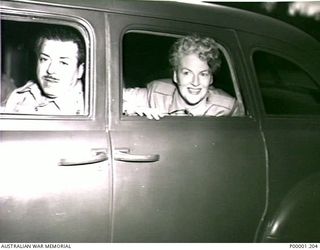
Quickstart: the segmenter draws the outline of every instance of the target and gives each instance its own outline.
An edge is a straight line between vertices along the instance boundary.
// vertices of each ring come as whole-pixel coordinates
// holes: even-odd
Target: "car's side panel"
[[[147,5],[143,11],[135,11],[130,2],[123,2],[131,8],[124,8],[110,1],[112,10],[100,5],[103,1],[96,2],[94,9],[87,1],[84,7],[75,8],[69,0],[69,5],[39,3],[28,1],[1,1],[1,14],[19,16],[19,22],[27,15],[30,22],[45,22],[48,18],[54,23],[78,22],[89,30],[87,38],[89,55],[87,71],[90,89],[89,108],[90,114],[86,117],[46,117],[1,115],[0,132],[0,242],[231,242],[250,242],[256,240],[272,242],[295,241],[319,241],[320,216],[319,207],[320,116],[269,116],[265,114],[253,64],[252,55],[255,50],[262,49],[290,58],[302,67],[320,84],[319,50],[308,52],[308,37],[297,34],[288,45],[283,37],[271,39],[273,27],[267,25],[277,25],[277,21],[263,22],[268,29],[268,37],[255,36],[256,29],[251,27],[249,32],[235,32],[237,19],[242,16],[245,20],[239,29],[244,31],[253,18],[233,10],[234,20],[230,26],[224,14],[214,15],[215,23],[205,25],[209,11],[201,19],[202,24],[188,20],[188,16],[195,18],[194,10],[189,5],[180,20],[173,21],[175,9],[156,16],[152,5]],[[138,30],[179,35],[195,33],[211,36],[224,45],[230,56],[234,72],[247,113],[245,117],[225,118],[167,117],[158,122],[139,117],[126,117],[121,114],[123,80],[122,75],[122,37],[127,30]],[[275,31],[279,35],[296,31],[279,24]],[[306,38],[305,47],[294,46],[296,40],[299,44]],[[309,47],[317,47],[314,39]],[[146,161],[135,160],[137,156]]]
[[[99,163],[68,166],[59,165],[62,159],[72,160],[76,162],[86,161],[95,155],[92,149],[98,147],[106,152],[107,148],[106,139],[99,131],[89,133],[76,130],[72,132],[27,132],[23,131],[17,132],[1,132],[1,139],[0,148],[1,160],[0,171],[1,175],[0,190],[0,242],[108,242],[110,195],[110,177],[109,165],[106,160]]]
[[[1,161],[0,168],[0,242],[109,242],[111,235],[111,204],[112,176],[110,164],[110,148],[106,126],[106,87],[104,17],[100,12],[62,8],[35,4],[17,3],[12,7],[10,2],[1,1],[1,15],[14,16],[20,17],[14,21],[25,22],[35,22],[61,24],[76,23],[86,28],[89,34],[86,39],[87,55],[86,67],[89,96],[88,104],[90,112],[88,116],[76,117],[38,116],[1,114],[0,148]]]
[[[311,188],[307,180],[312,176],[318,176],[320,157],[319,153],[320,145],[320,119],[319,115],[269,115],[263,114],[263,104],[255,72],[252,56],[254,52],[260,50],[280,56],[289,60],[296,64],[307,72],[314,81],[320,86],[319,61],[319,51],[308,51],[308,39],[305,43],[305,48],[293,47],[276,40],[255,36],[251,34],[240,33],[239,37],[245,54],[249,73],[252,77],[252,86],[256,86],[256,91],[257,99],[261,105],[262,117],[262,127],[265,135],[269,158],[268,177],[269,175],[268,188],[269,192],[268,203],[268,212],[264,223],[266,232],[260,231],[261,235],[265,234],[260,240],[267,240],[266,235],[274,237],[273,240],[278,241],[314,241],[313,234],[303,234],[305,230],[313,230],[315,222],[319,228],[319,213],[312,209],[306,208],[306,211],[300,211],[299,215],[307,221],[310,215],[314,218],[314,222],[310,224],[306,223],[303,225],[306,229],[299,227],[286,227],[297,220],[295,212],[289,212],[289,210],[305,206],[304,200],[299,196],[291,195],[296,192],[304,193],[303,189],[318,193],[317,186],[318,179],[314,177]],[[315,195],[313,200],[314,204],[319,204],[319,196]],[[278,219],[285,214],[285,219]],[[270,227],[276,230],[271,232]],[[307,213],[315,212],[311,215]],[[275,225],[280,231],[275,229]],[[309,196],[306,196],[307,201]]]
[[[158,121],[150,121],[145,118],[131,117],[121,117],[121,87],[117,83],[121,82],[121,54],[121,44],[122,34],[130,28],[176,34],[184,34],[198,32],[209,35],[225,45],[232,57],[234,66],[240,63],[236,38],[232,31],[196,25],[155,19],[121,15],[109,15],[111,31],[112,57],[112,83],[111,90],[114,101],[111,108],[113,114],[110,133],[112,141],[114,173],[113,242],[252,242],[265,206],[265,151],[258,124],[253,118],[247,117],[230,118],[168,117]],[[129,148],[131,154],[158,154],[161,158],[155,162],[126,162],[118,158],[119,148]],[[236,79],[243,79],[237,76],[241,71],[236,66]]]
[[[319,242],[320,229],[319,224],[320,226],[320,173],[304,178],[304,179],[294,186],[282,201],[263,234],[261,241],[268,242]]]

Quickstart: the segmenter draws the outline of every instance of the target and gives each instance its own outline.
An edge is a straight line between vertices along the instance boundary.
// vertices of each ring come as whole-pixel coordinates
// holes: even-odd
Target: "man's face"
[[[177,83],[179,91],[184,100],[190,105],[194,105],[200,102],[204,98],[208,91],[209,86],[213,80],[212,76],[211,71],[206,61],[200,59],[197,54],[191,54],[185,56],[181,58],[179,67],[174,73],[174,81]]]
[[[81,78],[83,73],[83,64],[77,66],[78,61],[77,57],[78,53],[78,48],[76,43],[69,41],[49,40],[45,39],[40,49],[37,65],[37,74],[38,80],[44,92],[47,96],[51,98],[55,98],[59,96],[67,91],[76,84],[77,80]]]

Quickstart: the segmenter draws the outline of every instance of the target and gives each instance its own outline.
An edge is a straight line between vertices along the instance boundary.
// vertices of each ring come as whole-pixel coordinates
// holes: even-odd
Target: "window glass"
[[[235,99],[236,95],[230,69],[221,44],[216,43],[218,53],[220,54],[221,65],[214,73],[213,70],[215,63],[209,64],[203,59],[193,58],[191,63],[186,59],[182,64],[181,60],[177,69],[170,62],[173,44],[182,37],[153,33],[129,32],[124,35],[123,42],[123,80],[124,84],[123,99],[123,113],[127,115],[134,115],[147,116],[148,109],[157,110],[165,116],[187,115],[192,116],[239,116],[244,115],[242,104]],[[188,70],[189,76],[183,80],[183,74],[182,70]],[[138,111],[132,110],[134,106]],[[147,118],[155,118],[151,116]]]
[[[86,114],[87,93],[85,74],[85,64],[86,60],[85,52],[86,48],[84,40],[80,32],[72,26],[8,20],[2,19],[1,24],[1,83],[0,87],[1,97],[1,113],[8,114],[23,115],[27,114],[36,115],[82,115]]]
[[[316,82],[302,69],[294,63],[283,58],[269,53],[259,51],[254,54],[253,58],[257,76],[259,83],[262,96],[266,113],[269,114],[294,114],[298,115],[305,114],[311,115],[312,114],[320,114],[320,89]]]

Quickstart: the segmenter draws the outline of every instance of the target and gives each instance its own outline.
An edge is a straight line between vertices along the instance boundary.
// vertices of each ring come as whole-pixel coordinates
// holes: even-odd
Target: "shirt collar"
[[[40,89],[37,83],[30,81],[22,87],[17,90],[17,93],[21,94],[24,93],[29,92],[33,97],[38,104],[38,106],[45,106],[49,104],[51,102],[55,104],[59,110],[69,112],[76,109],[80,113],[82,112],[84,107],[82,84],[81,80],[78,80],[75,86],[72,87],[61,96],[60,96],[56,98],[49,98],[43,95],[42,94]]]
[[[191,105],[187,103],[186,102],[180,94],[178,88],[176,88],[174,93],[173,96],[172,104],[169,109],[169,113],[174,112],[180,110],[185,110],[186,115],[187,114],[196,115],[199,111],[199,109],[202,110],[204,106],[208,105],[207,104],[208,92],[206,95],[200,102],[195,105]]]
[[[75,86],[71,88],[62,95],[54,99],[51,99],[56,105],[60,110],[65,111],[63,110],[71,112],[71,110],[78,109],[80,113],[81,112],[83,111],[83,104],[84,106],[82,84],[80,80],[79,79],[77,83]]]

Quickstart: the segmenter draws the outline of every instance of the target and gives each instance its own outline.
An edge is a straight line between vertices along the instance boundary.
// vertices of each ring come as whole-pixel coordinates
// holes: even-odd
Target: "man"
[[[150,119],[159,119],[166,115],[216,116],[232,116],[239,115],[239,108],[237,100],[220,89],[213,88],[214,79],[213,75],[221,64],[220,54],[218,46],[214,40],[210,38],[202,38],[196,35],[181,37],[173,46],[170,58],[170,62],[173,68],[173,79],[168,79],[156,80],[148,84],[146,88],[134,88],[124,89],[123,94],[123,113],[130,115],[137,114],[141,116],[146,116]]]
[[[60,27],[56,26],[46,30],[41,34],[37,40],[35,48],[37,59],[37,64],[36,71],[37,81],[29,81],[23,86],[13,91],[6,104],[6,113],[39,114],[72,115],[84,113],[84,106],[83,85],[81,81],[84,71],[84,66],[85,50],[83,41],[77,32],[72,27]]]

